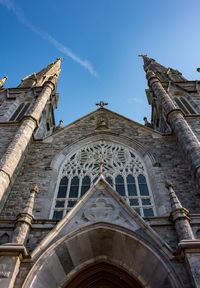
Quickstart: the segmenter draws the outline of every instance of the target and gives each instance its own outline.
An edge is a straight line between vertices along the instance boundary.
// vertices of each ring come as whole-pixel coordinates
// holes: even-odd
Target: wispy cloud
[[[31,24],[24,14],[23,10],[18,6],[16,4],[13,0],[0,0],[0,4],[1,4],[7,7],[6,8],[14,13],[20,22],[30,29],[33,32],[38,35],[43,39],[47,41],[53,45],[57,50],[69,57],[73,60],[78,63],[89,71],[93,76],[97,77],[97,73],[94,69],[92,65],[89,61],[80,59],[80,58],[76,55],[67,47],[58,41],[47,32]]]
[[[134,102],[138,104],[143,104],[144,103],[143,99],[142,99],[138,97],[131,97],[133,98],[129,98],[128,97],[127,102],[131,103]]]

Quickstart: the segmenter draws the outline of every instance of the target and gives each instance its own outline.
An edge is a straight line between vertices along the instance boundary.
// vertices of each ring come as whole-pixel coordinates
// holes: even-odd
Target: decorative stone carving
[[[108,125],[108,121],[106,117],[103,115],[102,116],[98,118],[97,123],[96,131],[97,130],[102,130],[109,129]]]
[[[11,272],[9,271],[0,271],[0,278],[9,278]]]
[[[84,212],[84,214],[85,218],[91,221],[96,221],[94,220],[103,221],[109,220],[110,221],[115,220],[119,213],[114,205],[111,200],[102,198],[97,200],[94,199]]]

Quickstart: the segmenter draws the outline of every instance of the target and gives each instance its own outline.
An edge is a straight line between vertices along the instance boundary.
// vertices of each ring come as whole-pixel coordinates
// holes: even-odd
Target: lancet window
[[[28,102],[24,102],[26,103],[21,103],[15,111],[11,117],[9,121],[19,121],[24,115],[28,109],[30,105],[30,103]]]
[[[98,142],[85,146],[72,155],[64,164],[56,192],[53,206],[51,216],[54,219],[61,219],[66,215],[97,180],[101,171],[105,178],[105,179],[130,206],[139,214],[143,217],[150,217],[155,215],[155,210],[153,198],[150,188],[146,171],[141,159],[132,151],[121,145],[104,141],[98,141]]]
[[[193,108],[184,97],[175,97],[174,99],[178,107],[181,108],[186,115],[191,114],[197,114]]]

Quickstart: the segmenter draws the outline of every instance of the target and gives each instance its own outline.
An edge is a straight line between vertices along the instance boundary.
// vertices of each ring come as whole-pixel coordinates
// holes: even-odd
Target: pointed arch
[[[181,281],[171,265],[169,256],[161,249],[156,249],[146,243],[134,233],[130,233],[130,231],[116,226],[109,225],[105,223],[99,223],[84,228],[64,236],[48,248],[35,263],[24,282],[22,288],[34,288],[39,287],[41,288],[50,287],[54,288],[61,287],[65,288],[72,280],[77,275],[92,265],[99,263],[108,263],[124,271],[138,283],[139,287],[176,288],[183,287]]]
[[[63,159],[59,156],[56,161],[61,163],[56,167],[57,171],[57,179],[53,180],[58,183],[54,189],[53,200],[51,208],[50,218],[59,220],[63,218],[80,199],[85,177],[87,176],[91,179],[90,183],[87,187],[87,189],[94,184],[100,172],[100,167],[97,167],[100,162],[104,162],[102,169],[105,176],[110,178],[114,188],[125,201],[143,217],[149,217],[157,215],[147,170],[151,171],[151,169],[146,169],[146,161],[152,168],[152,162],[146,150],[141,152],[141,148],[137,143],[137,150],[131,147],[131,143],[122,143],[117,136],[113,139],[100,135],[96,135],[97,137],[93,137],[84,144],[79,141],[78,148],[75,146],[73,150],[70,151],[68,146],[68,152],[63,153]],[[61,199],[59,195],[60,189],[63,188],[62,181],[67,177],[69,183],[68,188],[65,192],[66,196]],[[135,177],[135,183],[128,183],[130,177],[129,173]],[[146,156],[148,159],[144,160]]]
[[[120,268],[114,265],[104,262],[101,262],[94,264],[87,267],[75,275],[75,277],[71,280],[67,284],[65,288],[77,288],[81,287],[88,288],[98,288],[102,287],[107,288],[105,287],[114,288],[142,288],[142,286],[132,277],[124,269],[120,269]]]
[[[166,206],[166,202],[158,201],[159,189],[158,184],[156,178],[156,172],[160,167],[158,159],[154,158],[156,157],[140,143],[133,139],[131,139],[125,136],[121,136],[113,133],[102,131],[104,132],[93,133],[85,137],[80,138],[76,141],[67,146],[61,151],[55,155],[50,165],[52,171],[52,175],[51,180],[49,184],[48,195],[48,199],[53,199],[44,205],[47,209],[45,209],[43,217],[52,217],[52,210],[53,201],[55,201],[55,192],[59,188],[55,185],[58,185],[58,179],[61,179],[60,175],[62,168],[63,164],[66,160],[66,158],[71,156],[78,150],[82,147],[101,140],[109,141],[117,144],[122,145],[136,152],[137,154],[144,163],[145,167],[148,172],[148,176],[151,189],[153,191],[154,197],[155,205],[157,212],[161,211],[162,215],[168,212]],[[110,184],[113,179],[108,179]]]

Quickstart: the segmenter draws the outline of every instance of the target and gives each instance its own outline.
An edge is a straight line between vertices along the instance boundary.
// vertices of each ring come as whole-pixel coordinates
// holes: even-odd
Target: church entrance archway
[[[56,241],[50,246],[45,249],[39,258],[35,262],[28,274],[21,288],[56,288],[60,287],[65,288],[82,288],[113,288],[127,288],[131,287],[140,288],[151,288],[155,287],[160,288],[178,288],[183,287],[176,273],[168,260],[168,255],[166,255],[166,250],[159,249],[155,249],[153,245],[149,245],[139,236],[134,232],[113,224],[101,222],[89,225],[76,230],[73,232],[65,235]],[[92,281],[96,278],[99,280],[92,287]],[[105,262],[106,263],[103,269],[99,265]],[[115,285],[121,281],[121,286]],[[80,281],[85,281],[84,286]],[[129,278],[131,282],[127,282]],[[73,287],[71,283],[75,283]]]
[[[88,267],[82,271],[77,275],[67,284],[65,288],[82,288],[80,287],[89,288],[142,288],[142,286],[133,278],[126,272],[123,270],[113,265],[106,263],[97,263],[99,264],[95,264]]]

